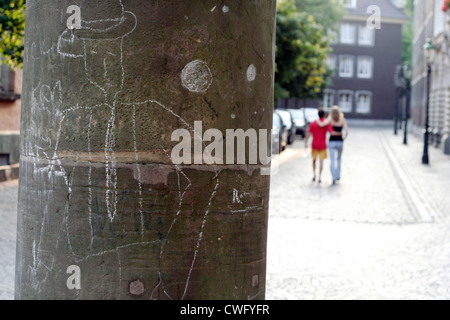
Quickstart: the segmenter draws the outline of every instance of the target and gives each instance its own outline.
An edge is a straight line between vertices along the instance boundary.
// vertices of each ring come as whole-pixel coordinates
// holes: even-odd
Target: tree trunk
[[[270,129],[272,123],[274,56],[275,1],[155,0],[64,0],[56,1],[28,0],[24,72],[16,277],[16,299],[265,299],[265,286],[268,203],[270,177],[262,173],[268,164],[250,162],[251,144],[244,165],[237,161],[239,153],[234,154],[235,162],[208,164],[206,151],[209,141],[199,133],[213,128],[222,133],[223,145],[231,140],[226,129]],[[175,163],[173,150],[181,144],[171,136],[176,130],[190,134],[188,141],[193,150],[183,149],[183,155],[195,161]]]

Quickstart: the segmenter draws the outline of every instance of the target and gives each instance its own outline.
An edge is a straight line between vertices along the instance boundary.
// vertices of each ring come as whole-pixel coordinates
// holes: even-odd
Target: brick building
[[[5,166],[18,164],[19,158],[19,148],[20,126],[21,100],[20,101],[22,85],[22,70],[13,71],[5,64],[0,65],[0,66],[0,168]],[[0,175],[3,173],[4,170],[0,170]],[[0,180],[2,179],[1,175]]]
[[[338,105],[349,119],[369,119],[392,120],[394,116],[396,96],[396,90],[394,82],[396,67],[401,64],[402,36],[402,25],[409,19],[400,8],[402,1],[386,0],[342,0],[348,11],[340,25],[340,32],[335,36],[332,45],[333,53],[328,56],[328,66],[335,70],[332,80],[332,84],[325,92],[324,101],[308,101],[306,106],[311,107],[323,106],[329,110],[333,105]],[[281,101],[280,104],[289,107],[298,107],[303,105],[292,99],[288,101]],[[376,14],[380,19],[373,20]]]
[[[450,154],[450,28],[449,24],[450,20],[450,11],[443,12],[444,0],[415,0],[415,7],[413,49],[413,72],[412,87],[411,108],[412,118],[414,125],[415,133],[422,136],[425,125],[427,93],[427,68],[423,52],[423,46],[430,38],[437,50],[432,68],[431,77],[429,122],[431,134],[430,143],[437,148],[442,148],[446,154]]]

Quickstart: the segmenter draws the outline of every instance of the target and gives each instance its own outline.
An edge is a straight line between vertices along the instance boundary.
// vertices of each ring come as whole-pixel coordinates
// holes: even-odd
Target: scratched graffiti
[[[86,19],[80,11],[80,19],[72,18],[53,46],[47,47],[45,41],[33,42],[27,58],[33,60],[51,58],[69,62],[74,61],[83,66],[84,82],[91,96],[88,102],[68,104],[65,99],[68,84],[58,79],[51,83],[38,82],[33,86],[30,99],[30,125],[26,130],[28,136],[33,138],[26,141],[23,147],[23,158],[33,163],[33,176],[47,186],[64,186],[65,190],[57,190],[53,193],[37,190],[35,195],[42,209],[40,216],[40,229],[36,230],[32,246],[33,263],[27,267],[32,287],[38,291],[55,269],[55,257],[50,253],[66,246],[76,264],[104,257],[114,257],[117,261],[120,282],[124,262],[121,257],[122,251],[140,248],[158,251],[159,261],[154,262],[158,278],[155,286],[144,289],[151,292],[150,299],[156,299],[161,292],[169,299],[173,298],[174,280],[180,287],[180,276],[174,279],[166,273],[164,268],[169,246],[176,247],[178,242],[171,235],[182,227],[187,212],[192,215],[196,203],[188,196],[205,185],[193,180],[187,167],[173,164],[161,171],[157,165],[146,165],[148,158],[141,148],[139,138],[144,130],[153,130],[142,125],[142,115],[154,112],[162,113],[168,118],[176,120],[182,128],[194,133],[193,124],[162,102],[149,97],[140,101],[124,101],[125,82],[128,75],[124,63],[126,52],[124,41],[134,33],[139,24],[136,14],[126,9],[121,0],[110,1],[117,15],[100,19]],[[213,165],[208,174],[213,185],[200,212],[194,212],[200,218],[190,226],[193,235],[182,241],[190,241],[191,251],[182,261],[184,273],[181,277],[182,299],[186,297],[207,228],[212,206],[221,186],[221,168]],[[195,59],[184,67],[179,77],[181,86],[191,94],[204,94],[214,83],[213,74],[208,63],[200,59]],[[228,197],[230,201],[228,207],[230,214],[240,214],[261,209],[265,203],[254,193],[240,192],[237,187]],[[69,123],[79,125],[85,139],[83,151],[72,153],[73,165],[67,164],[67,149],[61,146],[71,135],[67,128]],[[132,161],[128,159],[126,164],[122,164],[122,155],[117,146],[118,136],[129,135],[133,152]],[[162,208],[161,216],[168,207],[168,202],[175,203],[175,217],[169,222],[164,222],[153,213],[151,206]],[[61,225],[62,234],[50,245],[42,240],[50,230],[50,214],[52,218],[51,225]],[[149,190],[149,186],[173,183],[177,191],[163,198],[157,190]],[[123,212],[134,212],[134,233],[121,229]],[[127,132],[119,132],[116,126],[124,110],[128,110],[131,121]],[[130,171],[136,184],[135,190],[126,190],[122,180]],[[257,76],[256,66],[251,64],[244,75],[248,82],[253,82]],[[157,147],[163,156],[171,163],[170,145],[162,143]],[[45,204],[60,201],[62,210],[56,217]],[[142,293],[141,282],[135,281],[131,286],[133,292]],[[85,186],[87,198],[82,199],[76,190],[81,185]],[[46,135],[42,124],[51,125],[53,139]],[[80,164],[88,168],[85,174],[79,178]],[[222,13],[229,14],[230,8],[222,5]],[[105,241],[106,235],[112,235],[115,239]],[[97,148],[100,144],[104,147],[100,155]],[[77,13],[76,7],[70,13]],[[98,132],[104,135],[98,138]],[[104,130],[98,130],[103,125]]]

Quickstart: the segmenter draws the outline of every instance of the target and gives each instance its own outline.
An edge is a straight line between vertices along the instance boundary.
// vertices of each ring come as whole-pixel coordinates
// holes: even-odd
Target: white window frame
[[[324,108],[326,112],[332,111],[331,110],[335,103],[334,104],[335,96],[336,91],[334,90],[327,89],[324,91],[323,106]]]
[[[356,42],[356,25],[353,23],[342,22],[340,26],[340,35],[339,39],[341,44],[345,44],[354,45]]]
[[[373,98],[372,92],[368,91],[357,91],[355,95],[355,101],[356,107],[355,112],[359,114],[371,114],[372,112],[372,103],[373,105],[372,96]],[[366,106],[362,107],[360,104],[360,97],[363,96],[367,96],[369,100],[368,102],[368,106]]]
[[[337,31],[333,30],[328,30],[328,38],[330,42],[330,44],[338,44],[339,42],[339,35]]]
[[[359,25],[358,28],[358,45],[361,46],[369,46],[371,47],[375,45],[375,29],[370,29],[365,25]],[[371,37],[369,39],[363,38],[363,36],[367,36]]]
[[[327,63],[327,67],[333,70],[333,75],[336,72],[337,68],[337,56],[332,54],[331,54],[329,55],[328,55],[326,63]]]
[[[340,90],[338,93],[338,103],[340,110],[344,113],[351,113],[353,109],[353,100],[354,92],[350,90]],[[344,95],[348,95],[349,99],[350,100],[346,103],[343,102],[341,98]]]
[[[339,76],[343,78],[352,78],[354,75],[354,56],[348,55],[343,55],[339,56]]]
[[[369,56],[358,56],[357,59],[357,77],[361,79],[373,79],[374,61],[373,57]],[[361,72],[361,70],[366,70],[366,72]],[[367,63],[369,63],[368,67]]]

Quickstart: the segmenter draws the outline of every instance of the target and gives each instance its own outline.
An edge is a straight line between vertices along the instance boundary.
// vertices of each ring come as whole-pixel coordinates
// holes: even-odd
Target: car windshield
[[[304,118],[304,115],[302,111],[300,110],[290,110],[292,115],[295,120],[300,120]]]
[[[273,129],[278,129],[282,128],[280,126],[280,119],[278,115],[279,114],[274,114],[273,117]]]
[[[305,115],[308,120],[314,120],[319,118],[318,115],[318,110],[313,108],[305,108]]]
[[[284,111],[278,110],[278,113],[282,119],[283,123],[286,125],[290,125],[291,121],[291,119],[290,115],[288,111]]]

